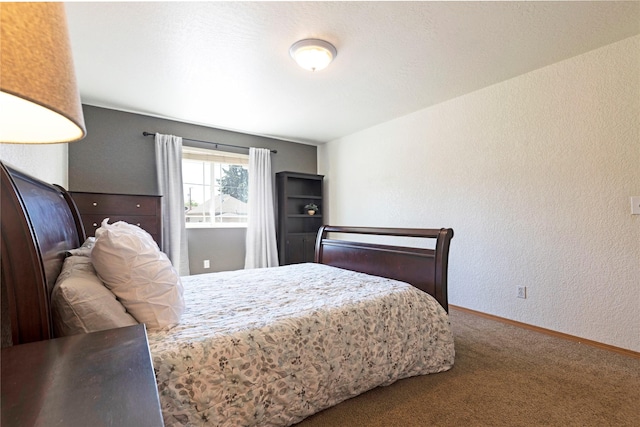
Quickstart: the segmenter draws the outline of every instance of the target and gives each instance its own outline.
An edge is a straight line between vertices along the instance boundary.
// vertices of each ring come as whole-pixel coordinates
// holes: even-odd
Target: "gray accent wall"
[[[159,194],[156,177],[154,138],[142,136],[143,131],[177,135],[181,137],[247,147],[269,148],[278,152],[272,155],[272,172],[289,171],[308,173],[317,173],[317,148],[313,146],[217,129],[137,114],[84,105],[83,110],[88,135],[81,141],[69,144],[69,157],[68,190],[75,191],[134,194]],[[245,239],[245,228],[200,228],[187,230],[191,274],[239,269],[244,266]],[[211,145],[184,141],[182,144],[207,148],[216,148]],[[203,261],[209,259],[211,268],[203,269]],[[235,152],[248,152],[241,149]]]

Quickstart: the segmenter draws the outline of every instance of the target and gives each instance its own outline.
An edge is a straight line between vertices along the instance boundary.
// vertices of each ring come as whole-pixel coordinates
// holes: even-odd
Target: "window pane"
[[[203,162],[187,160],[183,160],[183,183],[200,183],[202,180],[202,169],[204,164]]]

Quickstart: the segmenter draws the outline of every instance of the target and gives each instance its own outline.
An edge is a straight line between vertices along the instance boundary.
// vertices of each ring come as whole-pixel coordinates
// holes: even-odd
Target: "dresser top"
[[[127,327],[36,342],[2,349],[1,358],[1,414],[3,427],[41,425],[50,425],[70,427],[81,426],[157,427],[163,425],[154,374],[144,324]]]
[[[73,195],[98,195],[119,196],[123,196],[146,197],[159,197],[157,198],[163,197],[159,195],[147,194],[136,194],[118,193],[96,192],[74,191],[69,191],[67,192]]]

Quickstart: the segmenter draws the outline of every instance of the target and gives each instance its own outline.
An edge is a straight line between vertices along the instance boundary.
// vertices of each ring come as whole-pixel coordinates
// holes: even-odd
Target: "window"
[[[229,153],[190,147],[183,147],[183,158],[182,162],[185,215],[186,227],[207,226],[221,227],[238,226],[246,226],[248,215],[248,155]]]

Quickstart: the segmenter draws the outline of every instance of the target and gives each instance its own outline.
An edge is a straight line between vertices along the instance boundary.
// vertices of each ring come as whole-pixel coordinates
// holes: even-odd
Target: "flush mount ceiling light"
[[[326,68],[337,55],[337,50],[333,45],[323,40],[315,39],[305,39],[297,42],[292,45],[289,50],[291,57],[303,68],[312,71],[318,71]]]
[[[63,3],[0,3],[0,104],[0,143],[50,143],[75,141],[84,138],[86,131],[80,98],[77,87]]]

